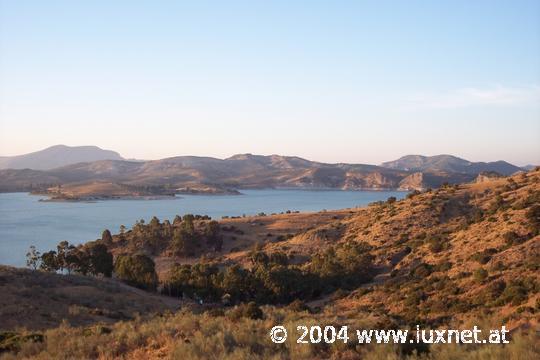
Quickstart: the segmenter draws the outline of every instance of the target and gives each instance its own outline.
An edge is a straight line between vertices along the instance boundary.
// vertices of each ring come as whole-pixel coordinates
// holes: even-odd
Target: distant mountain
[[[241,154],[224,159],[190,156],[182,156],[150,161],[105,160],[89,162],[81,162],[49,170],[11,169],[0,170],[0,191],[6,192],[19,191],[30,191],[49,194],[57,199],[81,200],[86,199],[158,195],[177,193],[234,193],[235,189],[281,188],[371,190],[399,189],[403,190],[420,189],[439,186],[445,182],[455,183],[474,180],[475,176],[464,174],[425,174],[361,164],[330,164],[315,162],[299,158],[276,155],[266,156],[247,154]]]
[[[495,172],[507,176],[523,169],[504,161],[488,162],[473,162],[450,155],[423,156],[421,155],[409,155],[399,158],[398,160],[386,162],[381,164],[382,167],[391,169],[418,172],[444,172],[448,173],[477,174],[484,172]]]
[[[535,169],[538,165],[535,165],[529,164],[524,166],[521,168],[528,171]]]
[[[311,161],[297,157],[274,155],[267,156],[248,154],[239,154],[226,159],[191,156],[181,156],[149,161],[105,160],[80,162],[80,157],[76,163],[48,170],[12,169],[0,170],[0,192],[27,191],[46,193],[58,199],[80,200],[85,199],[162,195],[178,193],[233,193],[242,189],[283,188],[363,190],[387,190],[391,189],[408,190],[440,187],[444,183],[458,183],[475,181],[477,174],[495,172],[501,174],[513,173],[521,169],[505,162],[485,163],[474,163],[448,155],[432,157],[408,156],[379,166],[363,164],[330,164]]]
[[[37,152],[16,156],[0,157],[0,169],[22,169],[47,170],[72,164],[83,162],[90,162],[102,160],[124,160],[116,151],[104,150],[95,146],[79,146],[73,147],[62,145],[56,145]]]

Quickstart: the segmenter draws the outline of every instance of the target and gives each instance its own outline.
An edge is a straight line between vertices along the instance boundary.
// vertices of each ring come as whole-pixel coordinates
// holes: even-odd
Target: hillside
[[[124,160],[117,152],[109,150],[104,150],[95,146],[77,146],[73,147],[62,145],[55,145],[40,151],[22,155],[14,156],[4,156],[0,157],[0,169],[20,169],[47,170],[72,164],[83,162],[90,162],[102,160]]]
[[[423,358],[464,358],[495,359],[538,357],[538,316],[540,309],[540,170],[505,178],[486,178],[481,182],[450,186],[411,195],[400,201],[391,198],[364,208],[312,213],[261,214],[255,217],[223,219],[216,223],[203,216],[186,216],[161,222],[156,218],[106,240],[116,257],[145,253],[156,261],[164,293],[202,299],[206,305],[186,306],[179,313],[112,324],[98,334],[89,336],[81,327],[59,327],[46,330],[43,339],[17,347],[20,357],[55,358],[66,352],[81,357],[104,357],[155,358],[181,356],[191,358],[351,358],[393,358],[416,351],[425,353]],[[412,328],[418,324],[431,328],[466,328],[475,324],[485,328],[494,328],[504,324],[511,329],[512,340],[509,345],[492,347],[439,345],[406,347],[372,346],[298,346],[292,343],[281,346],[273,345],[267,338],[269,328],[283,323],[293,334],[297,324],[348,325],[363,328]],[[3,293],[9,297],[18,292],[18,278],[3,275],[2,279]],[[62,277],[25,271],[26,282],[45,284],[38,276]],[[17,296],[34,308],[38,302],[26,292]],[[56,294],[54,300],[65,304],[73,301]],[[89,287],[101,280],[86,277]],[[13,317],[9,329],[17,328],[17,317]],[[74,311],[69,315],[77,317],[87,313]],[[18,336],[30,336],[23,329]],[[230,297],[224,304],[222,294]]]
[[[106,160],[73,164],[45,171],[35,170],[0,170],[0,191],[30,191],[50,194],[59,199],[113,198],[126,196],[124,191],[128,186],[135,190],[127,196],[137,196],[137,192],[145,191],[146,195],[159,195],[172,192],[183,193],[234,193],[242,189],[283,188],[363,190],[384,190],[388,189],[419,190],[438,187],[445,183],[459,183],[473,180],[479,174],[471,169],[466,173],[456,168],[456,172],[444,171],[435,167],[420,171],[400,170],[362,164],[330,164],[315,162],[299,158],[275,155],[267,156],[241,154],[223,160],[206,157],[183,156],[151,161]],[[104,192],[94,185],[99,182],[112,184]],[[62,187],[70,188],[69,192],[63,192]]]
[[[129,320],[140,314],[149,314],[178,309],[181,303],[177,300],[167,297],[162,297],[136,289],[114,280],[93,278],[79,275],[60,275],[14,268],[6,266],[0,266],[0,291],[2,295],[0,299],[0,331],[12,330],[21,327],[31,330],[40,330],[58,326],[65,320],[73,326],[86,326],[97,323],[112,323],[121,320]]]
[[[502,175],[509,175],[524,170],[505,161],[487,162],[471,162],[454,156],[448,155],[425,156],[419,155],[408,155],[400,158],[398,160],[386,162],[381,164],[382,167],[393,169],[402,170],[422,172],[426,171],[431,172],[463,173],[466,174],[477,174],[483,172],[496,172]]]
[[[220,220],[223,243],[220,252],[203,246],[192,256],[176,258],[168,252],[169,244],[154,252],[143,245],[137,235],[128,232],[117,252],[129,252],[130,240],[138,250],[144,249],[156,259],[162,278],[166,280],[167,272],[175,261],[196,263],[201,255],[221,266],[236,264],[251,268],[251,252],[256,243],[265,253],[284,252],[294,264],[307,267],[314,256],[340,243],[351,241],[366,243],[371,246],[376,274],[371,286],[363,286],[337,302],[328,297],[329,305],[353,317],[360,310],[393,317],[397,321],[431,323],[455,321],[461,322],[480,316],[488,308],[514,327],[530,321],[537,325],[536,313],[539,287],[540,241],[539,233],[540,170],[512,177],[448,187],[413,195],[404,201],[379,203],[365,208],[306,214],[287,214]],[[317,306],[324,305],[324,301],[316,301]],[[527,310],[515,312],[518,307]]]

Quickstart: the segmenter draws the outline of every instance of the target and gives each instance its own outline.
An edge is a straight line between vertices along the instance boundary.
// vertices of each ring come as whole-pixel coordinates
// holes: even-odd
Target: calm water
[[[138,218],[148,220],[155,215],[161,220],[168,219],[172,220],[176,214],[182,215],[187,213],[206,214],[217,220],[225,215],[233,216],[248,215],[264,212],[268,214],[287,210],[312,211],[338,209],[365,205],[373,201],[384,200],[391,196],[404,198],[405,192],[379,191],[317,191],[295,190],[244,190],[240,196],[231,195],[221,196],[181,195],[177,199],[165,200],[114,200],[84,203],[39,202],[43,197],[20,193],[0,194],[0,264],[25,266],[25,255],[30,245],[34,245],[41,251],[53,249],[59,241],[67,240],[71,243],[80,243],[99,238],[106,227],[116,234],[121,224],[129,228]]]

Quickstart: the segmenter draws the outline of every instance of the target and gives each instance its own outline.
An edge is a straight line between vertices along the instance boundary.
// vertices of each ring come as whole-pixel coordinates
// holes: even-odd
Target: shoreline
[[[349,189],[326,187],[275,187],[253,188],[248,187],[232,191],[220,192],[191,192],[183,191],[168,195],[122,195],[118,196],[112,195],[99,195],[79,197],[56,197],[52,194],[48,194],[44,192],[18,191],[0,191],[0,194],[6,194],[25,193],[29,195],[47,197],[37,201],[42,202],[67,202],[80,203],[85,202],[90,203],[102,201],[121,200],[145,200],[149,201],[156,200],[175,200],[182,199],[182,195],[205,196],[215,196],[246,195],[241,191],[262,190],[309,191],[315,192],[324,191],[347,192],[407,192],[412,191],[399,188],[367,188]]]
[[[174,195],[149,195],[147,196],[98,196],[75,198],[59,198],[51,197],[47,199],[43,199],[37,200],[40,202],[87,202],[91,203],[100,201],[119,200],[172,200],[181,199],[181,197]],[[43,194],[34,194],[28,193],[33,195],[48,196]]]

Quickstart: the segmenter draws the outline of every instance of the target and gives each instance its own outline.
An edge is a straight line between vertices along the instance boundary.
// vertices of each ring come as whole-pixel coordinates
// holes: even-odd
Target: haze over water
[[[361,206],[393,196],[399,199],[405,196],[406,192],[386,191],[336,191],[276,190],[242,190],[243,195],[206,196],[202,195],[181,195],[179,199],[155,200],[114,200],[94,202],[40,202],[44,197],[31,195],[24,193],[10,193],[0,194],[0,264],[19,266],[25,266],[25,255],[30,245],[35,245],[40,252],[56,248],[56,243],[65,240],[76,244],[100,238],[102,230],[109,228],[113,234],[118,232],[121,224],[129,228],[139,219],[150,220],[152,216],[156,216],[162,221],[166,219],[172,220],[174,216],[188,213],[208,215],[215,219],[219,219],[225,215],[231,216],[252,215],[262,212],[269,214],[290,210],[311,211],[338,209]]]

